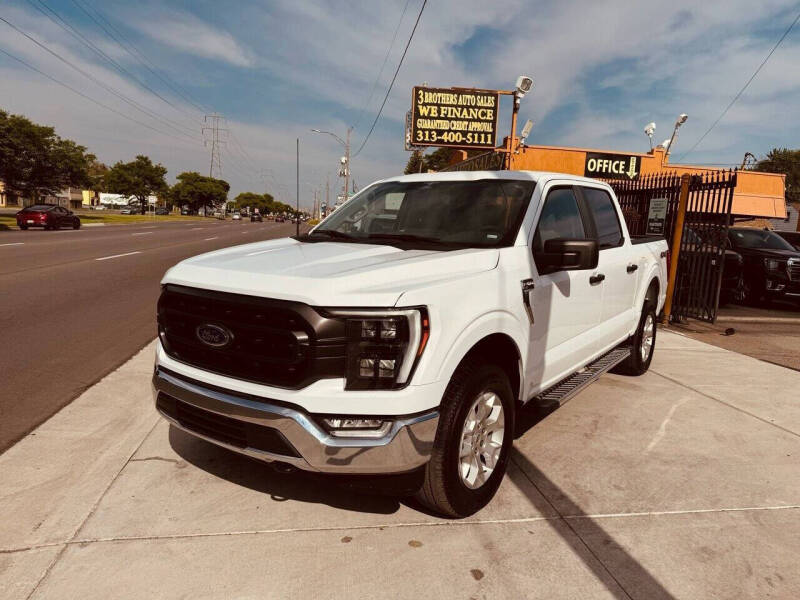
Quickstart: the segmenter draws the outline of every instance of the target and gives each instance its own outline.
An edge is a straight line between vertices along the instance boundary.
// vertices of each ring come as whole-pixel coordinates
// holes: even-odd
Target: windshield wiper
[[[328,237],[342,239],[354,239],[354,236],[346,233],[331,229],[322,229],[320,230],[316,230],[308,234],[309,236],[324,235]]]
[[[452,243],[435,238],[411,234],[376,233],[367,235],[365,239],[377,239],[402,241],[413,242],[418,242],[429,243],[439,245],[452,245]]]

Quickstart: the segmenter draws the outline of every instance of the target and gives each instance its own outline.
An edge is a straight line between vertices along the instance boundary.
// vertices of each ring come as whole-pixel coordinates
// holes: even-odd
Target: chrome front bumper
[[[352,438],[332,436],[315,422],[309,414],[295,406],[273,404],[267,399],[231,394],[156,368],[152,381],[154,398],[159,413],[175,426],[190,434],[231,450],[268,462],[284,462],[304,470],[333,473],[387,474],[407,472],[425,464],[429,459],[438,424],[439,414],[436,410],[407,417],[395,418],[387,434],[379,438]],[[278,453],[252,447],[244,443],[232,443],[223,435],[215,435],[213,424],[207,428],[194,425],[176,414],[169,415],[162,407],[175,401],[190,405],[197,416],[195,423],[213,423],[216,414],[247,425],[252,432],[253,427],[276,430],[291,447],[287,453]],[[213,414],[205,421],[202,410]],[[219,431],[227,431],[227,426],[222,424]]]

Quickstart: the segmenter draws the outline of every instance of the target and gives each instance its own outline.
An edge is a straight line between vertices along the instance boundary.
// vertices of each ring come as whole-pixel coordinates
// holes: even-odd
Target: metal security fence
[[[673,294],[671,318],[681,320],[689,317],[714,322],[717,315],[733,196],[737,178],[736,171],[713,171],[689,176],[679,256]],[[636,181],[608,181],[618,197],[628,227],[632,235],[646,235],[651,202],[655,199],[667,200],[664,234],[671,247],[681,202],[682,178],[676,174],[645,175]]]
[[[645,235],[647,231],[647,224],[650,205],[653,199],[667,199],[667,210],[664,235],[669,242],[672,238],[681,187],[681,177],[673,173],[662,173],[642,176],[637,180],[612,180],[607,182],[615,190],[629,230],[632,235]]]
[[[692,176],[690,183],[673,302],[673,320],[680,320],[689,317],[712,322],[716,320],[727,245],[734,189],[736,185],[737,173],[733,172],[713,172],[700,176]]]

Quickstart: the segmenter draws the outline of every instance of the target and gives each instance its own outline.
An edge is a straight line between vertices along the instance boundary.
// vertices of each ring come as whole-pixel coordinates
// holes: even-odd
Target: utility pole
[[[296,234],[298,237],[300,232],[299,219],[299,210],[300,188],[300,173],[299,169],[300,165],[299,154],[299,136],[296,141],[296,172],[297,174],[296,183]]]
[[[326,174],[326,195],[325,199],[326,205],[326,213],[330,208],[329,199],[330,185],[330,180],[329,182],[330,177],[329,174]],[[319,217],[317,218],[321,218],[321,214],[317,216]]]
[[[209,177],[214,177],[214,169],[216,164],[217,178],[222,178],[221,153],[220,148],[226,144],[226,140],[220,138],[220,132],[227,135],[228,129],[220,128],[220,121],[224,122],[224,117],[216,113],[204,116],[204,121],[207,125],[202,128],[202,134],[204,137],[204,144],[207,148],[210,144],[211,150],[211,156],[209,173]],[[205,138],[206,132],[210,132],[210,139]]]

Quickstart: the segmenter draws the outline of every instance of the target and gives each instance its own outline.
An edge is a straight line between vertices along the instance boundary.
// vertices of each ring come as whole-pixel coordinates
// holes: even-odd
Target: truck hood
[[[496,268],[500,252],[496,249],[465,249],[449,251],[403,250],[386,245],[332,242],[304,243],[287,238],[233,247],[201,255],[182,261],[168,271],[161,282],[206,289],[296,301],[318,306],[349,307],[394,306],[405,291],[454,279],[458,279]]]

